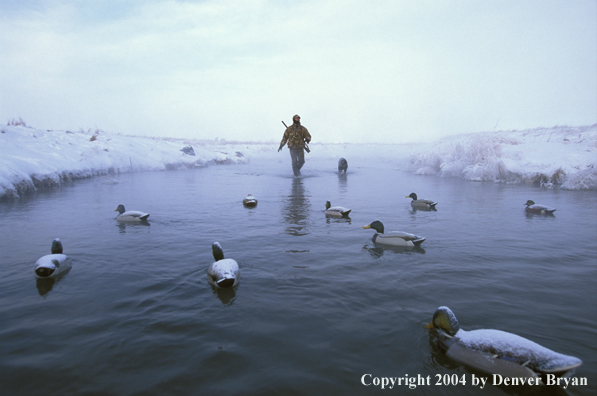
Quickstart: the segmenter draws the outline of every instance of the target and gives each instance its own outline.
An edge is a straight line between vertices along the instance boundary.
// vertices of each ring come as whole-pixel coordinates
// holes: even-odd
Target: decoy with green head
[[[525,211],[529,213],[544,214],[552,214],[557,210],[554,208],[552,208],[545,205],[540,204],[536,204],[533,200],[529,200],[524,204],[526,205],[525,210]]]
[[[401,231],[392,231],[384,234],[384,226],[382,222],[378,220],[376,220],[368,225],[362,227],[365,229],[373,229],[378,232],[373,237],[373,242],[377,244],[406,247],[413,247],[419,245],[426,240],[426,238]]]
[[[414,209],[428,210],[432,210],[436,209],[437,202],[429,200],[423,199],[418,199],[417,194],[413,192],[409,195],[405,197],[408,198],[412,198],[411,205]]]
[[[351,211],[352,210],[341,206],[336,206],[332,207],[330,201],[326,201],[325,208],[326,206],[325,214],[326,216],[333,217],[349,217],[349,215]]]
[[[440,348],[444,350],[447,356],[456,361],[487,373],[519,378],[535,378],[539,377],[544,380],[548,374],[557,377],[573,375],[575,369],[582,364],[581,360],[572,356],[561,354],[520,336],[500,330],[486,329],[467,331],[461,329],[454,313],[447,306],[440,306],[435,312],[431,321],[425,328],[430,329],[436,329]]]
[[[118,211],[119,213],[116,218],[118,222],[131,223],[137,223],[146,222],[150,214],[139,211],[126,211],[123,204],[119,204],[115,211]]]

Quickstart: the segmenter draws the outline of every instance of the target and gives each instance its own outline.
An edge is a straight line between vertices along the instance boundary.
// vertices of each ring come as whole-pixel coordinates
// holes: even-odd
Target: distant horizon
[[[547,188],[555,187],[572,190],[597,190],[597,124],[592,126],[540,128],[511,131],[496,131],[445,136],[431,143],[315,143],[306,157],[308,166],[313,161],[327,161],[335,170],[339,158],[347,158],[350,172],[358,171],[359,162],[392,162],[397,168],[421,175],[462,178],[466,180],[537,184]],[[188,138],[156,137],[122,134],[88,129],[75,132],[9,125],[0,128],[0,196],[17,197],[23,192],[40,187],[58,185],[65,180],[131,172],[201,168],[213,164],[249,163],[253,160],[274,161],[275,166],[289,162],[288,151],[278,152],[278,142],[251,142],[203,140]],[[193,146],[193,154],[189,154],[184,147]]]
[[[0,71],[0,121],[12,115],[56,130],[75,130],[84,125],[117,133],[154,136],[255,141],[282,139],[282,120],[289,124],[294,114],[299,114],[315,141],[363,143],[371,142],[390,143],[428,142],[456,134],[504,130],[525,130],[547,125],[591,125],[597,122],[597,1],[538,0],[430,1],[305,0],[300,2],[189,0],[149,0],[141,2],[65,0],[0,1],[2,67]]]
[[[20,117],[9,119],[6,124],[8,126],[22,126],[38,130],[55,131],[61,131],[79,133],[92,134],[96,132],[105,133],[138,138],[142,138],[166,140],[178,140],[183,141],[187,140],[217,142],[232,144],[278,144],[281,139],[282,134],[277,138],[272,138],[268,140],[235,140],[216,137],[212,138],[194,137],[165,136],[151,135],[140,135],[123,132],[114,132],[95,127],[93,128],[79,128],[75,130],[65,129],[55,129],[39,128],[28,124]],[[394,142],[382,142],[378,141],[366,142],[357,142],[345,141],[341,142],[319,141],[315,140],[310,144],[378,144],[407,145],[421,143],[433,143],[441,140],[445,138],[455,137],[461,135],[467,135],[489,133],[512,132],[562,128],[589,128],[597,126],[597,122],[589,125],[570,125],[560,124],[549,127],[540,126],[535,128],[513,129],[500,129],[483,131],[456,133],[439,137],[433,140],[421,142],[414,141]]]

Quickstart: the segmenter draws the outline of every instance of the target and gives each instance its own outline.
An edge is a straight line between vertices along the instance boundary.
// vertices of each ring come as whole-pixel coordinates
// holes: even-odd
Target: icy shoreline
[[[24,126],[9,126],[0,128],[0,141],[2,156],[0,160],[0,198],[16,198],[23,194],[40,188],[60,185],[66,181],[89,177],[130,172],[204,167],[210,164],[239,163],[246,161],[241,153],[228,150],[211,150],[198,146],[193,147],[193,155],[181,151],[186,145],[180,142],[163,139],[157,140],[150,138],[113,135],[100,131],[44,131]]]
[[[420,174],[429,174],[441,177],[456,177],[474,181],[488,181],[514,183],[530,183],[549,188],[557,187],[574,190],[597,190],[597,125],[591,126],[542,128],[520,131],[485,132],[447,137],[434,143],[420,144],[350,144],[314,143],[309,157],[313,159],[345,157],[349,160],[358,157],[373,161],[390,161],[397,167]],[[102,131],[45,131],[21,125],[6,125],[0,129],[0,199],[11,199],[39,188],[57,186],[66,181],[89,177],[140,171],[169,170],[204,167],[213,164],[247,163],[253,158],[276,159],[287,158],[277,151],[278,143],[247,143],[169,138],[157,138],[112,134]],[[182,150],[189,146],[193,148],[186,153]]]
[[[430,174],[442,177],[457,177],[472,181],[487,181],[532,184],[547,188],[558,187],[571,190],[593,190],[597,188],[597,125],[577,127],[561,126],[518,131],[485,132],[447,137],[427,146],[409,157],[409,170],[419,174]]]

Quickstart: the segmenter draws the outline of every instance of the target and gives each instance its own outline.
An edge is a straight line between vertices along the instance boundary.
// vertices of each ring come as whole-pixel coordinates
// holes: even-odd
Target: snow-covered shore
[[[572,190],[591,190],[597,188],[597,124],[590,126],[576,127],[560,126],[552,128],[541,128],[519,131],[488,132],[451,136],[424,147],[410,157],[409,169],[419,174],[432,174],[444,177],[457,177],[473,181],[489,181],[515,183],[528,183],[537,184],[548,188],[559,187]]]
[[[556,127],[549,129],[541,128],[522,131],[488,132],[447,137],[434,143],[417,145],[369,144],[313,144],[310,158],[339,158],[370,157],[376,160],[392,161],[396,166],[421,174],[432,174],[442,177],[460,177],[468,180],[528,183],[537,183],[549,188],[556,186],[568,189],[597,189],[597,125],[582,127]],[[140,171],[203,167],[211,164],[244,163],[254,158],[281,158],[277,150],[278,143],[246,143],[166,138],[155,138],[114,134],[102,131],[45,131],[21,125],[8,125],[0,128],[0,198],[16,198],[25,193],[41,187],[58,185],[67,180],[110,174]],[[193,151],[182,152],[189,145]]]
[[[181,150],[187,145],[182,142],[148,138],[114,135],[100,131],[46,131],[32,128],[21,125],[17,126],[10,125],[0,128],[0,197],[17,197],[22,194],[40,187],[58,185],[63,181],[101,175],[138,171],[201,167],[214,163],[236,163],[246,161],[242,154],[229,150],[212,150],[197,146],[193,147],[194,155],[186,154]]]

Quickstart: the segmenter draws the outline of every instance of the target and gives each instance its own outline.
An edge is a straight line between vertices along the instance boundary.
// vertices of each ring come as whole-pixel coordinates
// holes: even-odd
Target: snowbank
[[[585,127],[557,127],[549,129],[479,133],[447,137],[435,143],[418,145],[380,144],[312,144],[309,159],[347,158],[349,162],[356,157],[378,162],[383,161],[420,174],[433,174],[442,177],[458,177],[468,180],[525,183],[533,183],[550,188],[557,186],[568,189],[588,190],[597,188],[597,125]],[[101,131],[44,131],[21,125],[9,125],[0,128],[0,198],[14,198],[25,192],[41,187],[58,185],[67,180],[94,176],[138,171],[204,167],[210,164],[244,163],[256,158],[280,160],[287,153],[277,153],[278,143],[251,143],[129,136],[108,133]]]
[[[457,177],[473,181],[488,181],[518,183],[531,183],[550,188],[557,186],[565,189],[578,190],[597,189],[597,125],[582,127],[560,126],[548,129],[544,128],[516,131],[489,132],[452,136],[421,148],[411,155],[409,169],[418,174],[432,174],[444,177]]]
[[[8,125],[0,128],[0,198],[15,198],[28,191],[33,191],[38,188],[56,186],[67,180],[110,174],[154,170],[170,170],[182,168],[198,168],[213,164],[245,163],[255,158],[266,159],[286,159],[289,154],[277,152],[279,143],[234,142],[168,138],[158,138],[112,134],[102,131],[80,131],[76,132],[33,129],[20,121],[19,125]],[[376,159],[395,160],[397,151],[394,145],[316,144],[312,145],[311,159],[350,157],[351,158],[373,155]]]
[[[102,131],[81,131],[77,132],[63,131],[44,131],[22,126],[11,125],[0,128],[0,197],[16,197],[25,192],[41,187],[59,185],[64,181],[93,176],[136,171],[202,167],[212,163],[234,163],[246,161],[241,153],[223,150],[210,150],[195,145],[189,155],[180,150],[187,146],[184,142],[106,134]]]

